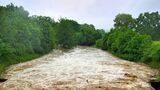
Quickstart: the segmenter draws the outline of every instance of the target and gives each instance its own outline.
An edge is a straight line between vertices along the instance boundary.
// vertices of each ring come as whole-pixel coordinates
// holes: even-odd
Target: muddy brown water
[[[154,70],[142,64],[139,64],[127,61],[117,58],[106,52],[99,49],[86,47],[78,47],[66,52],[58,51],[60,50],[55,50],[49,54],[37,59],[23,63],[17,64],[9,67],[4,74],[4,78],[8,79],[8,80],[2,83],[0,83],[0,90],[154,90],[151,86],[149,82],[150,79],[156,75],[156,70]]]

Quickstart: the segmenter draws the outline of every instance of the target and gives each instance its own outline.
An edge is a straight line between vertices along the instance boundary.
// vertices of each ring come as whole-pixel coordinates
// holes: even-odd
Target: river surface
[[[148,82],[155,74],[155,70],[153,70],[145,65],[131,62],[119,59],[106,52],[99,49],[86,47],[77,47],[73,49],[65,52],[63,52],[59,50],[54,50],[50,53],[34,60],[10,66],[6,71],[4,74],[4,78],[8,79],[6,82],[0,83],[0,90],[151,90],[153,89]]]

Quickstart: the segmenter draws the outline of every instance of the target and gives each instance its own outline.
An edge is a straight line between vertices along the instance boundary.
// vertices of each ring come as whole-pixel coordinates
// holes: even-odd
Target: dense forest
[[[100,39],[104,33],[104,30],[97,30],[93,25],[85,24],[80,24],[73,20],[65,19],[67,18],[62,18],[57,22],[56,22],[52,19],[50,17],[42,16],[29,16],[29,12],[25,10],[22,6],[18,7],[14,5],[12,3],[8,5],[4,7],[5,6],[0,6],[0,72],[1,72],[9,65],[25,61],[33,59],[42,55],[48,53],[53,49],[60,48],[70,49],[77,45],[85,45],[90,46],[95,44],[97,39]]]
[[[52,18],[44,16],[38,16],[34,15],[29,17],[29,12],[25,10],[22,6],[18,7],[12,4],[5,6],[0,6],[0,72],[4,71],[5,68],[10,65],[22,62],[36,58],[50,52],[54,49],[58,49],[62,48],[66,49],[70,49],[78,45],[89,46],[95,46],[104,50],[106,50],[121,58],[132,61],[141,62],[148,64],[155,68],[160,68],[160,28],[160,14],[157,12],[148,13],[148,12],[140,14],[138,18],[134,18],[129,14],[118,14],[115,18],[114,23],[114,27],[110,31],[106,33],[103,29],[95,29],[94,25],[90,24],[80,24],[76,21],[65,18],[61,18],[57,23]]]

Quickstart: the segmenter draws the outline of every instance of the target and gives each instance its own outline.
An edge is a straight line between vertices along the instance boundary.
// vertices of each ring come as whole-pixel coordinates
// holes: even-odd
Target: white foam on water
[[[68,52],[63,53],[62,55],[56,56],[51,55],[55,53],[51,53],[48,57],[46,54],[45,58],[40,58],[40,62],[37,61],[37,63],[31,67],[18,71],[12,70],[12,68],[9,69],[7,74],[5,75],[11,75],[9,76],[8,77],[8,81],[4,83],[3,87],[9,87],[14,81],[15,88],[18,87],[28,88],[28,90],[30,90],[30,85],[33,87],[39,86],[45,88],[53,86],[53,84],[57,81],[68,81],[70,85],[73,85],[77,87],[81,87],[85,86],[89,84],[96,84],[108,82],[115,80],[119,78],[123,78],[124,77],[124,73],[126,73],[123,66],[117,65],[113,65],[119,62],[123,62],[114,57],[107,53],[101,50],[92,48],[76,48]],[[31,62],[26,62],[27,64],[31,64],[36,61],[29,61]],[[14,69],[22,65],[15,65]],[[107,65],[105,64],[100,63],[103,62],[107,63]],[[25,83],[27,84],[21,84],[21,82]],[[49,57],[52,56],[54,57]],[[46,63],[41,63],[44,62]],[[23,65],[25,64],[24,62]]]

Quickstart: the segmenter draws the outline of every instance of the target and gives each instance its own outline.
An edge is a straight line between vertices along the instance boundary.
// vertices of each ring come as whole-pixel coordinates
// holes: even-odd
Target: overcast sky
[[[133,15],[133,17],[137,17],[140,13],[144,12],[148,12],[160,11],[160,0],[0,0],[0,5],[5,5],[11,3],[11,2],[16,5],[20,6],[20,5],[24,7],[25,9],[25,10],[29,11],[30,15],[38,15],[49,16],[54,19],[57,20],[61,17],[66,17],[66,18],[75,20],[80,23],[86,23],[95,25],[96,28],[101,28],[106,30],[107,32],[113,25],[113,21],[116,15],[120,13],[128,13]]]

